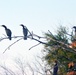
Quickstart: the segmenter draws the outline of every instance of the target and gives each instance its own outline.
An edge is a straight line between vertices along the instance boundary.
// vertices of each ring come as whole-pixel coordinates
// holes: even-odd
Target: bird
[[[75,30],[76,33],[76,26],[73,26],[73,27]]]
[[[73,28],[76,28],[76,26],[73,26]]]
[[[4,25],[1,26],[4,27],[7,35],[10,41],[12,38],[11,37],[12,33],[10,29],[9,29]]]
[[[22,26],[23,30],[24,40],[27,40],[28,31],[27,27],[22,24],[19,25]]]

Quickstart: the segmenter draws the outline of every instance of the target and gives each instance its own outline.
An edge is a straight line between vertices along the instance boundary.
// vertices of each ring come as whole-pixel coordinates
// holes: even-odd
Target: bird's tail
[[[24,36],[24,40],[27,40],[27,36]]]
[[[9,37],[8,36],[9,40],[13,39],[10,37]]]

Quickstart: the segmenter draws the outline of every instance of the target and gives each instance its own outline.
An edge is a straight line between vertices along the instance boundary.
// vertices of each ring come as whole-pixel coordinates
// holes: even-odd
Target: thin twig
[[[52,46],[50,44],[46,43],[34,38],[32,38],[32,39],[41,43],[41,44],[45,44],[49,46]]]
[[[18,38],[23,37],[25,36],[13,36],[10,38]],[[1,41],[5,39],[8,39],[7,35],[6,37],[1,37],[0,40]],[[30,35],[26,36],[29,38],[29,36],[32,36]]]
[[[6,48],[3,53],[3,55],[6,51],[8,49],[13,45],[22,39],[23,38],[21,38],[17,40]]]
[[[40,43],[39,43],[35,45],[28,49],[30,50],[34,47],[38,46]]]
[[[39,39],[44,38],[46,37],[42,37],[38,35],[37,35],[32,32],[32,35],[38,37]]]
[[[22,37],[24,36],[13,36],[10,38],[15,38]],[[3,37],[5,38],[0,38],[0,42],[1,41],[5,39],[8,39],[8,37]]]

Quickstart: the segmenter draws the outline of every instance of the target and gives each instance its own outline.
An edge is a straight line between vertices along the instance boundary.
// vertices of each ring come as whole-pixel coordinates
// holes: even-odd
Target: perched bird
[[[22,24],[19,26],[22,26],[23,30],[24,40],[27,40],[28,29]]]
[[[76,26],[73,26],[73,27],[75,30],[76,33]]]
[[[73,26],[73,28],[76,28],[76,26]]]
[[[11,39],[11,37],[12,33],[10,29],[9,29],[4,25],[1,26],[4,27],[7,35],[9,39],[10,41]]]

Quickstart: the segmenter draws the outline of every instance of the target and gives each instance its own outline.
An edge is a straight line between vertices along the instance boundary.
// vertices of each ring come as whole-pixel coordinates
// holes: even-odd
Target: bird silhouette
[[[73,27],[75,30],[76,33],[76,26],[73,26]]]
[[[22,23],[20,26],[22,26],[23,30],[24,40],[27,40],[28,29],[26,27],[26,25],[25,27]]]
[[[10,29],[9,29],[4,25],[1,26],[4,27],[7,35],[9,39],[10,41],[11,39],[11,37],[12,33]]]

